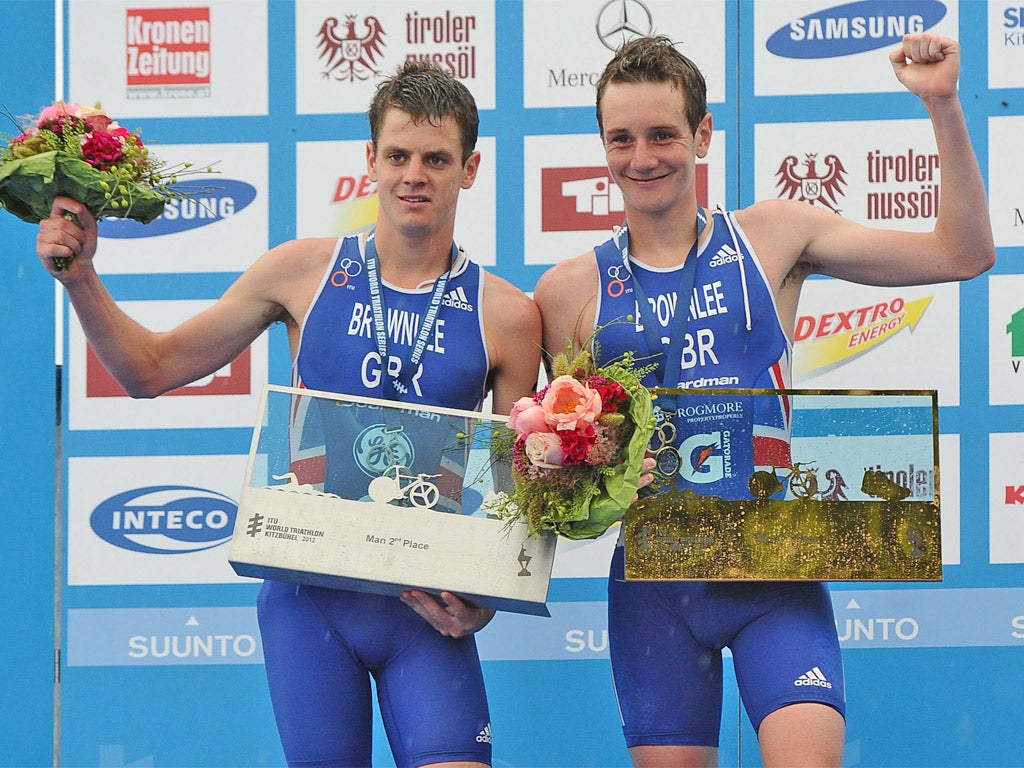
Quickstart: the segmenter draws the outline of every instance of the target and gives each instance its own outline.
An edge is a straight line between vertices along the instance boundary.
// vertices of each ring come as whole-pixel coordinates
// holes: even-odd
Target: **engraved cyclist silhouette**
[[[413,507],[428,509],[434,508],[440,498],[440,492],[437,486],[429,479],[440,475],[422,473],[411,475],[402,472],[406,467],[397,464],[389,467],[381,475],[370,482],[368,488],[368,494],[373,501],[380,503],[387,503],[397,499],[407,498]]]

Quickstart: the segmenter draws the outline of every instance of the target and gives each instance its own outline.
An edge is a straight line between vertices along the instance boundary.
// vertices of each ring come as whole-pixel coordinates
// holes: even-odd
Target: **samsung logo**
[[[161,215],[147,225],[129,219],[103,219],[99,225],[99,236],[109,238],[136,238],[160,236],[197,228],[229,218],[249,205],[256,198],[256,188],[244,181],[218,178],[212,183],[196,181],[180,182],[173,187],[183,195],[167,202]]]
[[[95,534],[105,541],[119,548],[149,554],[177,554],[201,551],[219,546],[231,539],[238,505],[228,497],[210,490],[195,487],[169,485],[138,488],[110,497],[98,505],[91,514],[90,525]]]
[[[766,45],[768,51],[780,57],[798,59],[814,59],[838,57],[896,45],[905,34],[922,33],[937,24],[946,14],[946,5],[938,0],[911,0],[907,2],[889,2],[885,0],[864,0],[814,12],[795,20],[775,31],[769,38]]]

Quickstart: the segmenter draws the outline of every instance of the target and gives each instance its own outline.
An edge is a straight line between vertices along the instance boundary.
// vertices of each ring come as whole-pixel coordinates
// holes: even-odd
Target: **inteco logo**
[[[173,186],[181,195],[168,201],[162,214],[156,219],[145,225],[130,219],[104,219],[99,222],[99,235],[106,238],[119,239],[151,237],[172,234],[197,228],[232,217],[252,203],[256,196],[256,188],[245,182],[212,176],[209,182],[197,181],[180,182]]]
[[[541,228],[542,232],[567,231],[586,231],[607,230],[623,223],[625,207],[621,193],[604,166],[593,167],[541,168]],[[697,199],[705,205],[707,198],[707,186],[708,170],[706,163],[700,163],[695,166]]]
[[[94,533],[106,542],[122,549],[149,554],[181,554],[201,551],[220,546],[231,539],[238,504],[226,496],[206,489],[188,486],[166,485],[133,489],[111,497],[99,504],[91,514],[90,525]]]
[[[817,59],[845,56],[898,44],[905,34],[924,32],[939,22],[946,14],[946,5],[936,0],[912,0],[897,3],[886,0],[863,0],[818,11],[793,20],[773,33],[767,41],[766,48],[770,53],[784,58],[801,59]]]
[[[208,7],[162,8],[128,9],[126,13],[126,81],[129,98],[150,98],[190,96],[209,96],[211,77],[211,33],[210,12]]]
[[[213,374],[168,392],[164,396],[180,396],[251,395],[251,348],[246,348],[236,359]],[[126,392],[107,370],[97,356],[91,346],[87,345],[86,354],[86,398],[128,397]]]

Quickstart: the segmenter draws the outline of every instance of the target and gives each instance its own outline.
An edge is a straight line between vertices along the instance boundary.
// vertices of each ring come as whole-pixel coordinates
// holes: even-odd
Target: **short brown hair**
[[[453,118],[458,128],[462,145],[462,163],[466,161],[475,149],[479,126],[479,116],[474,98],[467,88],[448,71],[435,62],[407,58],[392,75],[379,83],[370,104],[368,115],[371,131],[371,139],[375,151],[386,111],[393,107],[408,114],[416,121],[426,120],[434,126],[447,117]]]
[[[599,130],[603,133],[601,103],[606,87],[611,83],[669,82],[674,88],[679,89],[684,97],[685,116],[690,129],[695,132],[707,111],[706,86],[704,76],[693,62],[677,50],[670,39],[664,36],[637,37],[621,46],[606,67],[598,82],[596,108]]]

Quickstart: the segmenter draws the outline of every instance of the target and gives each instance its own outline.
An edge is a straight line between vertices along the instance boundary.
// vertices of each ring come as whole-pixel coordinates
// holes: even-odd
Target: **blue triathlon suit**
[[[609,586],[609,642],[613,674],[627,745],[677,745],[718,746],[722,703],[722,650],[730,647],[742,700],[755,730],[767,714],[794,702],[820,702],[846,713],[841,655],[827,585],[804,582],[625,582],[622,541],[612,559]],[[601,365],[632,349],[641,357],[664,352],[648,349],[647,336],[635,320],[659,323],[663,344],[679,330],[675,315],[677,300],[689,307],[680,370],[666,373],[663,385],[681,388],[789,388],[791,345],[782,327],[767,280],[752,247],[730,213],[715,212],[710,221],[710,235],[698,251],[692,295],[678,297],[679,269],[654,269],[629,258],[625,231],[595,249],[600,278],[595,345]],[[725,498],[749,498],[748,478],[755,469],[789,466],[789,399],[686,395],[658,409],[658,417],[674,421],[682,460],[675,486]],[[648,306],[638,308],[633,280],[639,281]],[[661,382],[652,373],[644,383],[656,387]]]
[[[367,766],[371,764],[372,709],[370,677],[376,682],[379,707],[397,767],[448,761],[491,762],[490,722],[481,668],[473,636],[456,639],[445,637],[396,597],[265,581],[258,598],[258,614],[271,697],[284,750],[289,766]],[[304,320],[293,376],[297,385],[311,389],[472,410],[482,403],[489,366],[482,324],[482,271],[460,252],[454,262],[433,333],[406,393],[381,388],[381,359],[374,336],[365,258],[358,236],[339,239],[334,256]],[[410,359],[415,333],[430,303],[433,285],[415,290],[398,289],[382,282],[383,300],[389,319],[388,355],[393,367]],[[343,464],[329,468],[326,484],[340,491],[346,474],[360,471]],[[350,432],[337,438],[351,448],[355,436]],[[345,423],[327,422],[328,431],[346,428]]]

